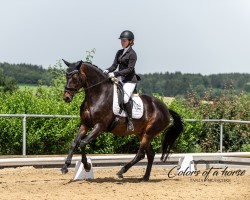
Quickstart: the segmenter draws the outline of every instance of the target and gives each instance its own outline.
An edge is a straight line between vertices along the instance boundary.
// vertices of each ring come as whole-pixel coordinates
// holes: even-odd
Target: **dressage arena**
[[[200,174],[191,176],[187,174],[177,174],[174,165],[166,166],[158,165],[154,165],[152,170],[151,177],[149,182],[140,182],[139,179],[144,175],[145,169],[144,163],[143,163],[132,168],[125,174],[123,179],[118,179],[115,174],[121,168],[116,166],[102,167],[93,167],[94,175],[94,179],[73,181],[74,172],[74,168],[70,168],[69,173],[63,176],[59,168],[39,168],[33,166],[15,167],[3,167],[0,170],[0,200],[11,199],[29,200],[40,199],[96,199],[170,199],[250,199],[250,170],[249,165],[243,166],[237,166],[226,168],[227,175],[222,176],[221,171],[225,168],[213,169],[205,181],[204,172],[208,172],[212,165],[207,169],[199,167]],[[215,175],[216,170],[220,173]]]

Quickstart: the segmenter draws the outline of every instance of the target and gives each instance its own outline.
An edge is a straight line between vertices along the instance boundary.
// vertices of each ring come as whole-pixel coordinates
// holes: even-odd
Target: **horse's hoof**
[[[64,174],[68,173],[68,169],[64,167],[61,169],[62,174]]]
[[[149,177],[142,177],[144,178],[140,178],[139,181],[141,182],[145,182],[149,181]]]
[[[89,163],[86,164],[88,165],[84,165],[84,168],[86,172],[89,172],[91,169],[91,164]]]
[[[123,175],[122,174],[118,174],[117,172],[116,176],[117,174],[117,177],[122,179],[123,177]]]
[[[125,168],[123,168],[125,167],[121,168],[121,170],[115,174],[119,177],[117,178],[123,178],[123,173],[125,173]]]

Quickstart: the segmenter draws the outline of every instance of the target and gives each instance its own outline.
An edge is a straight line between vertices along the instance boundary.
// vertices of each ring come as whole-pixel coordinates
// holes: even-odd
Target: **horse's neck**
[[[86,101],[88,106],[98,108],[94,110],[97,110],[102,109],[105,107],[112,107],[113,97],[113,85],[111,84],[104,84],[102,87],[98,86],[94,87],[96,88],[91,88],[91,90],[86,90],[85,95],[85,101]]]
[[[92,87],[92,86],[97,84],[99,87],[98,83],[102,83],[100,82],[105,81],[105,77],[106,78],[103,73],[94,66],[92,66],[89,64],[87,65],[86,66],[86,72],[87,84],[88,86],[86,87]]]
[[[113,84],[112,84],[107,80],[106,82],[105,79],[108,79],[99,74],[100,72],[93,69],[92,69],[93,71],[91,73],[92,76],[88,76],[87,74],[87,79],[90,80],[87,85],[87,89],[88,87],[92,87],[85,91],[85,99],[88,103],[90,105],[102,104],[103,106],[103,102],[106,102],[108,104],[109,104],[111,100],[112,103],[112,97],[110,101],[110,98],[108,97],[113,96]]]

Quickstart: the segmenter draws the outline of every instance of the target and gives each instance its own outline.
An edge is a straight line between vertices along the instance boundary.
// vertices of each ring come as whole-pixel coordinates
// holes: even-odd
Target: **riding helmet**
[[[127,30],[126,30],[124,31],[120,34],[120,35],[119,39],[123,39],[134,40],[134,35],[131,31]]]

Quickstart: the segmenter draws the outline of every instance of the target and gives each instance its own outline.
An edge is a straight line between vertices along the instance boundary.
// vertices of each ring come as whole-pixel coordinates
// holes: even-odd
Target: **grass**
[[[34,93],[38,88],[40,86],[36,85],[23,84],[19,84],[21,85],[18,85],[19,90],[24,91],[25,89],[32,90]],[[48,86],[43,85],[42,88],[47,88]]]
[[[26,85],[18,85],[19,90],[23,91],[23,90],[27,89],[35,91],[38,87],[37,85],[30,85],[24,84]]]

